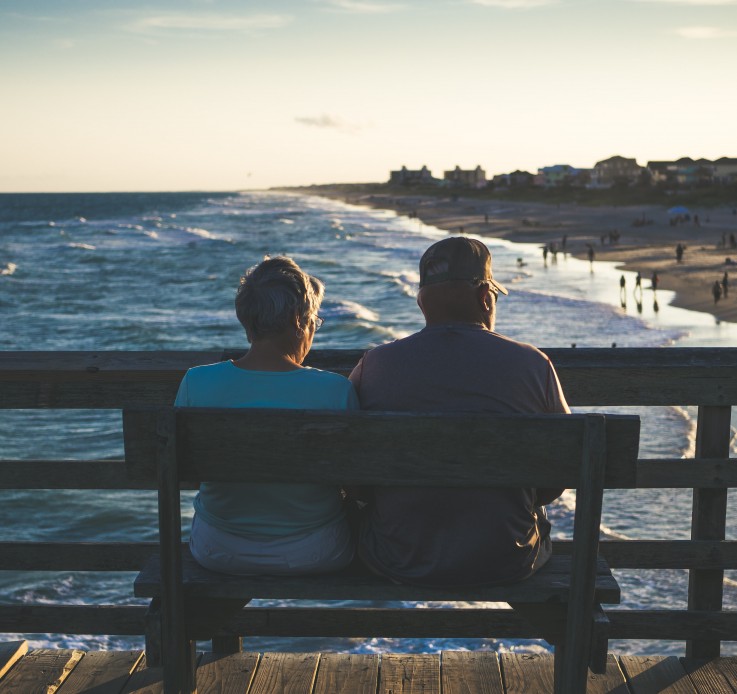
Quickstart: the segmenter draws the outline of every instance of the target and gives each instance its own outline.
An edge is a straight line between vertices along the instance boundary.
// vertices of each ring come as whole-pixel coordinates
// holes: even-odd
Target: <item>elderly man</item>
[[[483,243],[466,237],[447,238],[429,247],[420,260],[420,287],[417,300],[427,326],[416,334],[367,351],[350,376],[364,410],[483,411],[493,413],[569,413],[556,373],[548,357],[534,347],[494,333],[497,294],[508,291],[492,277],[490,252]],[[545,563],[551,554],[550,525],[542,507],[560,495],[563,489],[458,489],[379,487],[374,490],[359,532],[359,555],[372,570],[400,582],[432,586],[490,584],[525,579]]]

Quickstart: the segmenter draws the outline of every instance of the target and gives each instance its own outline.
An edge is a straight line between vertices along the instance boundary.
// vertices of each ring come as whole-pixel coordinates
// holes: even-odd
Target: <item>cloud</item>
[[[692,26],[690,27],[682,27],[675,30],[675,33],[683,38],[690,39],[703,40],[727,38],[737,37],[737,31],[705,26]]]
[[[198,31],[221,32],[225,31],[240,32],[262,29],[275,29],[286,25],[292,20],[291,16],[271,14],[237,15],[215,14],[189,14],[167,13],[146,16],[138,19],[128,27],[132,30],[142,32],[169,31]]]
[[[315,127],[325,129],[333,129],[348,133],[355,133],[360,130],[359,126],[348,123],[340,119],[326,114],[319,115],[321,116],[299,117],[295,117],[295,121],[300,124],[311,127]]]
[[[472,4],[487,7],[491,7],[514,10],[521,9],[531,9],[539,7],[557,4],[558,0],[467,0]]]
[[[325,4],[330,7],[335,9],[358,14],[383,14],[395,12],[404,9],[404,5],[369,2],[365,2],[361,0],[325,0]]]

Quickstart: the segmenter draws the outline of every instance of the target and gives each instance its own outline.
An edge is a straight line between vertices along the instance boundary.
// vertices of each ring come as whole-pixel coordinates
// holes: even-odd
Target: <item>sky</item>
[[[639,164],[662,159],[737,156],[737,0],[0,0],[0,192],[234,190],[328,183],[386,181],[391,169],[429,167],[436,177],[453,167],[486,169],[487,175],[559,164],[588,167],[614,154],[636,158]]]

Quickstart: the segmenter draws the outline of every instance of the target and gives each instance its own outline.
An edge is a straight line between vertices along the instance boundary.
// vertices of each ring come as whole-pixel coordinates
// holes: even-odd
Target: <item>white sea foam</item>
[[[288,225],[292,225],[294,224],[294,220],[285,218],[280,218],[279,221],[280,222],[283,224]]]
[[[5,276],[9,276],[14,274],[18,266],[14,263],[8,262],[4,268],[0,269],[0,275]]]
[[[341,300],[326,308],[326,315],[344,318],[353,318],[371,323],[375,323],[379,321],[379,314],[365,306],[357,302],[345,300]]]
[[[74,242],[67,245],[67,247],[85,250],[96,250],[96,246],[91,244],[83,243],[78,243]]]

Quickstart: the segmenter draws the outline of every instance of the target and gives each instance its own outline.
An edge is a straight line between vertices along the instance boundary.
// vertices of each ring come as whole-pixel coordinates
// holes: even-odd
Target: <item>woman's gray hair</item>
[[[279,332],[292,326],[292,320],[295,315],[299,317],[301,326],[305,326],[311,317],[316,315],[324,295],[324,285],[320,280],[307,274],[290,258],[283,256],[278,256],[271,258],[267,256],[261,263],[249,269],[241,278],[235,300],[236,316],[245,329],[249,342],[271,333]]]

